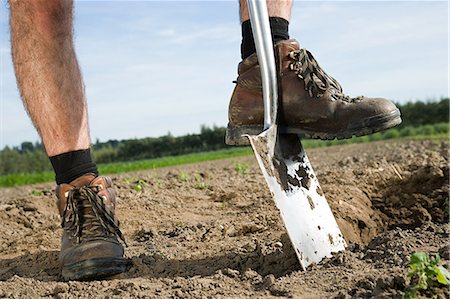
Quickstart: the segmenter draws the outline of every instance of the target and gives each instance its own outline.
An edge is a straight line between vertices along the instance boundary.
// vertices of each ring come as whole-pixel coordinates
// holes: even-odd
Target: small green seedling
[[[139,192],[143,191],[144,187],[148,187],[150,185],[147,182],[141,179],[138,179],[138,180],[134,182],[134,184],[133,189],[138,192]]]
[[[31,193],[31,195],[36,196],[43,196],[44,194],[44,192],[39,190],[32,190]]]
[[[196,173],[195,175],[194,173],[195,182],[193,186],[196,190],[197,189],[203,190],[208,188],[208,186],[205,182],[200,174]]]
[[[130,185],[131,188],[136,191],[139,192],[143,191],[144,187],[148,187],[151,186],[143,179],[135,178],[125,178],[124,180],[126,184]]]
[[[190,178],[188,174],[186,172],[182,171],[179,172],[177,177],[180,182],[188,182]]]
[[[414,284],[410,285],[410,289],[403,294],[403,298],[407,299],[412,298],[417,298],[418,292],[422,290],[429,293],[434,293],[433,289],[440,284],[444,285],[448,285],[450,280],[450,272],[442,266],[440,256],[430,257],[428,253],[422,252],[416,252],[410,256],[410,264],[409,262],[410,271],[407,276],[414,281]]]
[[[234,164],[234,168],[236,172],[240,175],[243,175],[247,173],[248,171],[249,166],[245,163],[237,162]]]

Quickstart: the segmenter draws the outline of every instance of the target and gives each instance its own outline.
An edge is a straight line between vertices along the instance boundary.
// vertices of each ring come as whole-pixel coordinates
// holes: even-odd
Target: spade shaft
[[[275,123],[278,103],[278,90],[276,69],[274,53],[266,1],[249,0],[248,5],[252,28],[258,60],[260,67],[263,90],[264,114],[264,131],[270,127]]]

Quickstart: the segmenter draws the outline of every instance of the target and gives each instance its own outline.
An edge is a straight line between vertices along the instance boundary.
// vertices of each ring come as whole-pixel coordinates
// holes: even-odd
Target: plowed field
[[[347,250],[310,267],[307,272],[301,271],[267,187],[254,158],[245,157],[113,176],[118,196],[117,211],[128,245],[126,254],[134,262],[130,271],[110,280],[83,282],[65,282],[61,280],[58,262],[59,241],[61,233],[59,216],[56,211],[53,184],[43,184],[14,188],[0,188],[0,297],[23,298],[51,297],[62,298],[274,298],[401,298],[401,293],[408,284],[408,261],[410,254],[416,251],[439,253],[448,268],[448,245],[449,154],[447,141],[421,140],[366,143],[307,150],[318,179],[349,245]],[[450,294],[447,288],[436,289],[437,298],[448,298]]]

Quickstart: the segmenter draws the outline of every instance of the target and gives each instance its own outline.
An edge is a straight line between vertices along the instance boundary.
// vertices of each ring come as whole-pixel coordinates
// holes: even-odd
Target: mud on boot
[[[105,278],[127,271],[131,265],[131,261],[124,257],[124,248],[119,239],[125,244],[124,238],[119,228],[119,222],[115,216],[115,195],[110,177],[96,177],[92,174],[86,174],[68,184],[58,185],[56,189],[57,199],[57,204],[61,218],[63,232],[59,259],[62,267],[62,275],[64,280],[89,280]]]
[[[324,72],[310,52],[302,47],[294,40],[279,41],[275,46],[275,52],[278,71],[279,98],[278,119],[277,123],[281,132],[298,134],[304,137],[327,140],[336,138],[341,139],[370,134],[393,127],[401,123],[400,111],[391,101],[381,98],[369,98],[362,96],[353,98],[344,94],[341,86],[336,80]],[[263,108],[262,87],[258,59],[255,53],[239,63],[238,76],[229,106],[229,121],[226,138],[226,143],[230,145],[248,144],[248,139],[242,134],[257,135],[263,130]]]

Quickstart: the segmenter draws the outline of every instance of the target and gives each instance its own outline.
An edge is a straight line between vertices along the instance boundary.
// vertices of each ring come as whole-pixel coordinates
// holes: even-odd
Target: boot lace
[[[99,188],[98,186],[83,186],[69,191],[66,204],[64,209],[61,223],[62,227],[70,231],[75,229],[74,237],[77,237],[77,242],[80,243],[82,237],[96,237],[108,234],[114,234],[127,246],[123,235],[119,228],[119,224],[112,213],[107,210],[102,198],[98,196]],[[85,209],[90,209],[94,213],[85,213]]]
[[[304,81],[305,85],[305,89],[308,93],[310,97],[320,98],[328,90],[334,99],[349,102],[361,101],[364,97],[360,96],[352,98],[344,94],[341,85],[332,77],[323,70],[313,56],[307,49],[301,48],[301,49],[289,52],[287,56],[294,61],[289,66],[290,70],[294,71],[300,79]]]

